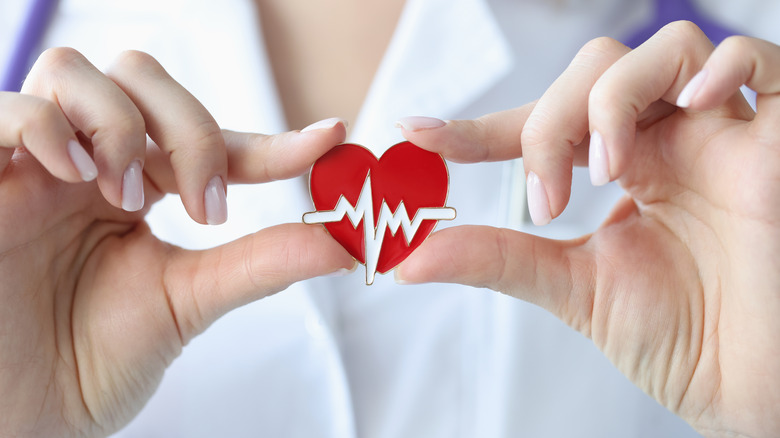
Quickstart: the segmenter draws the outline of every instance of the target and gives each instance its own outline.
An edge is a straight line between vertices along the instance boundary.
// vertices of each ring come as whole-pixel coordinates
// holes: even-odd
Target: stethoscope
[[[30,7],[25,17],[25,21],[17,35],[10,58],[2,70],[2,75],[0,85],[0,91],[19,91],[22,83],[28,72],[33,60],[33,56],[40,50],[41,41],[57,7],[58,0],[35,0],[31,2]]]
[[[25,21],[17,35],[13,51],[7,65],[3,66],[0,87],[0,91],[19,91],[24,80],[34,59],[39,53],[42,39],[57,8],[58,0],[33,0],[25,17]],[[735,33],[702,14],[697,9],[691,0],[656,0],[654,20],[623,41],[630,47],[635,47],[648,38],[665,24],[675,20],[686,19],[694,22],[716,43]]]
[[[728,37],[738,33],[716,22],[705,14],[701,13],[691,0],[655,0],[655,12],[653,20],[630,36],[622,41],[628,46],[634,48],[638,46],[652,36],[655,32],[668,23],[679,20],[688,20],[694,22],[709,38],[712,42],[716,44]]]

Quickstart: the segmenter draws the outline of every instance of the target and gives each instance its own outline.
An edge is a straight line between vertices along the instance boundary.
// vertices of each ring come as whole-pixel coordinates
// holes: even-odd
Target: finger
[[[30,152],[51,174],[67,182],[89,181],[97,177],[97,169],[94,162],[78,141],[66,117],[55,103],[38,97],[0,91],[0,165],[0,173],[5,169],[14,152],[14,148],[23,148]]]
[[[123,52],[106,73],[129,97],[139,110],[145,122],[147,132],[163,152],[167,153],[176,180],[177,190],[190,217],[199,223],[218,224],[227,220],[225,184],[227,180],[227,156],[221,131],[215,120],[199,101],[174,80],[155,59],[146,53],[135,51]]]
[[[461,120],[445,121],[428,117],[405,117],[395,123],[402,129],[404,137],[415,144],[427,150],[441,154],[448,160],[461,163],[472,163],[508,160],[522,157],[521,145],[516,130],[518,125],[524,124],[536,101],[519,108],[489,114],[474,120]],[[587,166],[587,149],[575,148],[574,159],[575,166]],[[493,126],[505,123],[513,127],[503,135],[491,135],[487,133]],[[495,142],[482,143],[481,138],[495,138]],[[441,127],[446,128],[436,132],[432,131]],[[484,135],[479,135],[478,131],[483,131]],[[583,142],[587,143],[587,135]]]
[[[528,177],[528,197],[531,216],[536,225],[543,225],[562,213],[570,198],[575,151],[588,135],[588,98],[590,90],[602,74],[619,59],[631,50],[612,38],[598,38],[587,43],[578,53],[565,71],[550,87],[536,105],[522,130],[523,163]]]
[[[441,154],[445,159],[460,163],[470,163],[507,160],[522,156],[520,133],[535,103],[530,103],[521,107],[489,114],[473,120],[454,120],[446,122],[428,117],[406,117],[398,120],[397,124],[402,130],[402,134],[407,140],[424,149]]]
[[[590,137],[590,166],[591,178],[598,186],[622,175],[627,167],[634,142],[637,120],[656,101],[662,100],[668,104],[674,104],[677,96],[687,81],[702,65],[713,49],[712,42],[691,22],[676,22],[666,26],[645,43],[619,60],[603,74],[590,91],[588,109]]]
[[[185,342],[201,332],[219,317],[233,309],[281,290],[298,281],[326,274],[344,274],[353,271],[357,263],[327,232],[324,227],[299,224],[286,224],[265,229],[220,247],[204,251],[180,251],[171,258],[171,263],[166,271],[165,282],[173,311],[183,338]]]
[[[767,41],[741,36],[735,36],[726,39],[716,48],[699,72],[688,83],[680,93],[677,102],[679,106],[699,110],[705,110],[717,107],[739,92],[740,86],[745,85],[757,92],[757,113],[754,124],[760,131],[766,129],[773,134],[777,129],[777,119],[776,114],[780,107],[780,47]]]
[[[296,177],[306,172],[316,160],[335,146],[344,142],[346,137],[346,123],[343,119],[333,118],[318,122],[300,131],[295,131],[274,135],[265,135],[223,131],[223,135],[227,146],[230,172],[229,178],[232,183],[261,183]]]
[[[344,141],[346,134],[345,122],[341,119],[329,119],[314,130],[293,131],[275,135],[268,135],[222,130],[228,158],[228,183],[255,184],[296,177],[305,173],[320,156]],[[167,193],[178,193],[177,186],[170,163],[169,157],[150,139],[147,151],[147,161],[145,170],[156,187]]]
[[[58,104],[67,119],[90,140],[94,147],[93,156],[99,172],[98,183],[104,196],[112,205],[130,211],[140,210],[144,204],[142,171],[145,149],[145,128],[143,118],[131,100],[109,79],[99,71],[77,51],[67,48],[48,49],[35,63],[23,87],[22,92],[46,98]]]
[[[545,239],[511,230],[481,226],[460,226],[442,230],[432,235],[402,263],[396,268],[396,279],[401,285],[428,282],[443,282],[490,288],[541,306],[579,330],[587,331],[592,299],[588,291],[592,290],[590,281],[582,281],[591,277],[592,267],[587,261],[578,262],[571,254],[579,241],[564,242]]]

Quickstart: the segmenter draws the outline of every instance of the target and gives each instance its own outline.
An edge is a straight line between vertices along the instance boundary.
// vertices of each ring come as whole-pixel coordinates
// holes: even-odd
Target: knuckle
[[[145,136],[146,130],[145,122],[141,113],[137,108],[133,107],[132,109],[125,111],[122,115],[111,122],[111,130],[116,137],[123,138],[128,138],[136,136]]]
[[[661,36],[673,38],[682,42],[695,41],[700,41],[704,40],[709,41],[708,37],[704,33],[695,23],[687,20],[680,20],[669,23],[659,30],[658,35]]]
[[[740,35],[734,35],[726,38],[720,43],[718,49],[723,52],[730,55],[743,55],[753,50],[754,40],[748,37]]]
[[[599,82],[591,89],[588,98],[588,107],[589,111],[598,110],[607,110],[613,107],[618,97],[617,92],[609,83]]]
[[[97,147],[109,145],[125,145],[121,148],[129,152],[135,152],[139,149],[143,149],[146,143],[145,139],[146,135],[146,127],[145,122],[139,110],[133,106],[125,109],[120,113],[113,113],[111,117],[102,119],[95,124],[90,132],[85,132],[86,135],[91,138]]]
[[[485,161],[489,156],[489,149],[484,145],[493,143],[498,136],[494,124],[489,122],[485,117],[478,118],[468,121],[468,130],[474,134],[473,143],[475,146],[471,151],[471,156],[468,158],[475,161]]]
[[[223,145],[224,140],[221,131],[217,123],[212,119],[205,120],[197,124],[191,132],[192,138],[195,144],[205,148],[211,149],[215,146]]]
[[[486,286],[494,290],[510,294],[515,285],[513,279],[513,274],[515,271],[511,265],[512,261],[509,252],[510,252],[509,231],[505,229],[501,229],[495,235],[495,247],[498,253],[498,258],[499,262],[494,264],[493,271],[489,276],[490,280]]]
[[[582,58],[599,58],[605,55],[610,55],[616,52],[624,50],[625,46],[615,39],[608,37],[598,37],[587,42],[580,50],[574,59],[576,61]]]
[[[63,68],[71,68],[77,65],[81,65],[88,62],[84,56],[81,53],[74,49],[69,47],[56,47],[54,48],[49,48],[40,55],[36,63],[40,66],[56,70]]]
[[[547,118],[546,114],[539,114],[535,111],[534,115],[530,118],[523,127],[520,137],[523,148],[537,146],[544,142],[548,135],[548,127]]]
[[[218,155],[214,155],[221,151],[221,155],[224,155],[224,140],[220,128],[214,120],[206,120],[194,125],[193,125],[185,132],[180,135],[176,135],[172,137],[166,142],[169,146],[168,150],[174,163],[208,160],[212,165]]]
[[[68,72],[77,71],[90,64],[88,60],[79,52],[73,48],[65,47],[57,47],[53,48],[49,48],[40,55],[31,69],[23,85],[23,89],[25,93],[42,95],[47,93],[52,85],[61,82]]]
[[[117,71],[142,72],[156,72],[162,69],[162,67],[156,59],[148,53],[137,50],[125,50],[119,54],[113,63],[110,70],[113,72]]]
[[[597,119],[606,126],[621,126],[629,121],[635,120],[640,111],[634,98],[626,98],[625,93],[612,84],[602,83],[594,87],[591,91],[588,98],[588,113],[591,121]]]
[[[581,142],[586,128],[585,120],[563,120],[555,114],[553,108],[538,108],[528,120],[521,131],[521,142],[524,157],[541,156],[550,158],[559,156],[567,151],[564,145],[573,146]]]

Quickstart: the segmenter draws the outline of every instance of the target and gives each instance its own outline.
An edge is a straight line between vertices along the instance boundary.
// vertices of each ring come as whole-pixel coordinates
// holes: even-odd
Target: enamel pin
[[[389,148],[378,160],[366,147],[354,144],[342,144],[334,148],[315,162],[311,170],[309,185],[315,212],[303,214],[303,222],[309,224],[322,223],[330,234],[360,263],[366,265],[366,285],[373,283],[376,272],[384,274],[396,267],[430,235],[439,220],[453,220],[456,215],[455,209],[446,206],[449,178],[445,160],[438,154],[424,150],[407,141]]]

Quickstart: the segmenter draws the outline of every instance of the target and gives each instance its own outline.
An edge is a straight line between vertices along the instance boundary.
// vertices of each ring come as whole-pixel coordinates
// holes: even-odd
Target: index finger
[[[271,135],[231,131],[225,129],[221,131],[227,153],[228,167],[228,183],[245,184],[257,184],[296,177],[306,172],[318,158],[335,146],[343,142],[346,136],[345,120],[333,118],[318,122],[308,129]],[[146,172],[157,188],[166,193],[178,193],[177,185],[168,155],[151,141],[147,151]]]

